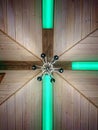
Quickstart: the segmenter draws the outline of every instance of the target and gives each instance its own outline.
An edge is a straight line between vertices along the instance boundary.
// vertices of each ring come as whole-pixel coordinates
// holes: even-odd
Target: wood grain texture
[[[35,55],[30,51],[24,47],[22,46],[17,42],[6,34],[4,32],[0,31],[0,61],[33,61],[40,60],[40,58]]]
[[[54,53],[58,54],[59,55],[63,54],[67,50],[77,43],[78,42],[84,38],[90,33],[96,29],[97,29],[96,20],[97,15],[96,6],[96,0],[74,0],[74,1],[72,0],[68,1],[70,0],[63,1],[65,0],[57,0],[55,3],[55,8],[54,29]]]
[[[42,29],[42,45],[43,51],[42,49],[43,53],[45,53],[47,56],[48,60],[52,60],[51,59],[53,56],[53,48],[54,44],[53,39],[54,34],[53,36],[54,30],[52,29]]]
[[[6,24],[7,26],[6,17],[7,6],[6,8],[7,3],[6,5],[6,0],[2,0],[1,2],[0,0],[0,29],[3,29],[1,30],[6,31]]]
[[[5,130],[13,129],[14,130],[30,130],[32,129],[37,130],[41,130],[41,83],[36,80],[36,76],[35,78],[31,80],[28,84],[26,84],[24,88],[21,89],[21,91],[17,92],[18,93],[14,95],[10,98],[3,104],[0,107],[0,129]]]
[[[2,81],[0,85],[0,104],[1,104],[11,96],[16,93],[16,92],[20,90],[20,88],[21,88],[32,79],[33,79],[36,74],[37,76],[38,71],[23,70],[17,71],[19,70],[14,71],[16,70],[9,71],[11,70],[5,70],[7,71],[3,70],[1,71],[0,69],[0,73],[6,73],[6,74]]]
[[[95,31],[88,36],[88,37],[83,40],[82,40],[76,45],[71,48],[63,54],[60,58],[60,60],[73,61],[97,61],[98,59],[98,30]]]
[[[72,130],[92,130],[93,127],[95,129],[93,130],[97,130],[98,117],[97,116],[97,108],[93,105],[87,100],[63,79],[57,75],[55,74],[54,76],[56,80],[56,81],[54,84],[54,130],[65,130],[63,129]],[[36,77],[29,82],[19,91],[0,106],[0,130],[2,127],[2,130],[8,130],[12,128],[14,130],[30,130],[32,129],[37,130],[41,130],[41,86],[41,82],[37,82]]]
[[[98,75],[97,71],[85,71],[87,72],[79,71],[65,71],[63,74],[64,79],[68,81],[73,86],[82,94],[83,94],[85,98],[87,98],[90,102],[91,100],[92,104],[96,104],[94,105],[98,107]]]
[[[97,130],[98,117],[97,116],[97,110],[98,108],[93,105],[87,100],[70,85],[60,77],[57,75],[55,75],[56,83],[55,81],[54,88],[54,95],[55,102],[54,107],[55,105],[54,114],[54,129],[61,130],[67,129],[68,130],[88,130],[92,129],[93,125],[95,125],[94,128],[96,130]],[[89,123],[92,122],[91,124]],[[92,113],[93,111],[93,115]]]
[[[34,62],[30,61],[0,61],[0,70],[32,70],[32,67],[33,65],[37,65],[42,66],[42,62],[40,61],[32,61]]]
[[[41,21],[41,0],[20,0],[1,0],[0,3],[0,29],[2,30],[15,40],[25,47],[29,50],[31,51],[39,57],[42,51],[42,38]]]
[[[5,73],[0,73],[0,84],[3,79],[5,75]]]

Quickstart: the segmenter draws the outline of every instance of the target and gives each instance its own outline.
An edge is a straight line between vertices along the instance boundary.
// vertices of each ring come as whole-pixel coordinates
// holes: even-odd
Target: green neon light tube
[[[53,28],[54,22],[54,0],[42,0],[42,28],[46,29],[50,29]]]
[[[91,71],[95,70],[98,70],[98,62],[72,62],[72,70],[93,70]]]
[[[50,80],[51,80],[51,76],[49,75],[45,75],[47,74],[43,75],[42,82],[42,130],[53,130],[53,85]]]

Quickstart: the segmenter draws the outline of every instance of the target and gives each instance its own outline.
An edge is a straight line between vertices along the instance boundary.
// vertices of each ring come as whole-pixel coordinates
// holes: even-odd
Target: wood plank
[[[10,129],[15,130],[15,100],[14,96],[10,98],[7,102],[7,109],[8,117],[7,115],[8,128],[7,130],[12,130]]]
[[[80,110],[81,112],[80,103],[80,95],[77,91],[73,89],[73,130],[80,130]]]
[[[73,88],[70,87],[69,84],[68,84],[64,81],[63,80],[63,84],[62,97],[62,130],[64,129],[68,129],[73,130],[74,126],[74,125],[73,118],[74,120],[73,114],[74,116],[73,111],[73,103],[74,103],[73,99],[74,101],[73,96]]]
[[[45,53],[47,56],[48,60],[52,60],[51,59],[53,56],[53,48],[54,44],[53,39],[53,34],[54,30],[52,29],[42,29],[42,45],[43,51],[42,49],[43,53]]]
[[[16,35],[15,37],[15,31],[16,33],[15,29],[16,25],[15,24],[15,6],[14,2],[16,1],[13,0],[7,0],[7,31],[8,35],[9,35],[13,38],[15,39]]]
[[[81,39],[81,35],[82,25],[82,0],[75,0],[74,3],[74,21],[75,19],[74,26],[74,30],[73,35],[74,37],[73,42],[76,43]],[[77,34],[77,32],[78,32],[78,33]]]
[[[97,28],[96,19],[97,12],[96,11],[96,0],[91,0],[91,31],[93,31]]]
[[[32,70],[32,66],[35,65],[40,65],[38,66],[42,65],[42,62],[38,61],[32,61],[34,62],[30,61],[0,61],[0,70]]]
[[[91,10],[91,5],[90,0],[85,0],[87,1],[83,0],[83,7],[82,14],[83,12],[82,19],[82,38],[83,38],[89,34],[90,32],[91,25],[90,27],[91,21],[91,17],[89,16],[91,16],[90,12],[91,14],[90,8]]]
[[[95,1],[96,5],[95,6],[96,18],[96,25],[98,29],[98,12],[97,14],[98,10],[98,1],[96,0]]]
[[[22,13],[23,4],[22,6],[23,1],[21,0],[15,0],[15,17],[16,29],[15,27],[16,31],[16,39],[19,43],[23,43],[23,19],[22,16],[23,18]]]
[[[63,87],[61,85],[62,80],[63,81],[59,76],[55,74],[54,76],[55,76],[56,81],[54,85],[54,130],[61,130],[63,125],[63,122],[65,122],[65,117],[63,120],[62,113],[62,93]]]
[[[5,1],[7,0],[1,0],[0,3],[0,29],[5,30],[5,11],[6,13],[5,9],[6,11],[5,5],[6,7]]]
[[[8,127],[7,122],[7,106],[5,101],[4,105],[3,103],[1,107],[0,105],[0,129],[3,130],[7,130]]]
[[[91,104],[90,103],[89,114],[89,130],[93,130],[91,129],[97,130],[97,125],[98,121],[97,116],[97,108],[95,107]]]
[[[14,109],[16,109],[15,113],[16,115],[15,122],[16,130],[23,130],[22,127],[23,129],[22,123],[23,125],[23,120],[22,116],[23,112],[23,102],[22,104],[23,98],[23,90],[19,91],[15,96],[15,102],[16,108]]]
[[[88,130],[89,129],[88,124],[88,119],[89,121],[88,117],[88,113],[89,109],[88,111],[89,105],[89,104],[87,100],[83,97],[81,97],[81,105],[80,103],[81,111],[81,130]]]

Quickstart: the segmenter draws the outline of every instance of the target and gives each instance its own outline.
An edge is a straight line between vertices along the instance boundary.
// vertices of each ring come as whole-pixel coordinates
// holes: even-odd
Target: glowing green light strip
[[[98,62],[72,62],[72,70],[98,70]]]
[[[42,0],[42,28],[44,28],[49,29],[50,27],[50,29],[53,28],[54,14],[54,0]]]
[[[50,80],[51,80],[51,76],[49,75],[43,75],[42,82],[42,130],[53,130],[53,86]]]

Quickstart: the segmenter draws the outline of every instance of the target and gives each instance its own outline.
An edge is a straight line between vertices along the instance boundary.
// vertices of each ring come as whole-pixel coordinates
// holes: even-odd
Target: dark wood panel
[[[52,29],[42,29],[42,45],[43,51],[42,49],[43,53],[45,53],[47,55],[48,61],[50,58],[50,61],[53,56],[53,48],[54,44],[53,39],[54,34],[53,36],[54,30]]]
[[[0,3],[0,29],[3,29],[1,30],[6,31],[6,27],[7,23],[6,21],[6,17],[7,13],[6,15],[7,9],[6,7],[7,3],[6,5],[6,0],[1,0]]]
[[[42,62],[40,61],[33,61],[35,62],[29,61],[0,61],[0,70],[32,70],[32,66],[35,65],[42,65]]]
[[[5,73],[0,73],[0,84],[5,75]]]

